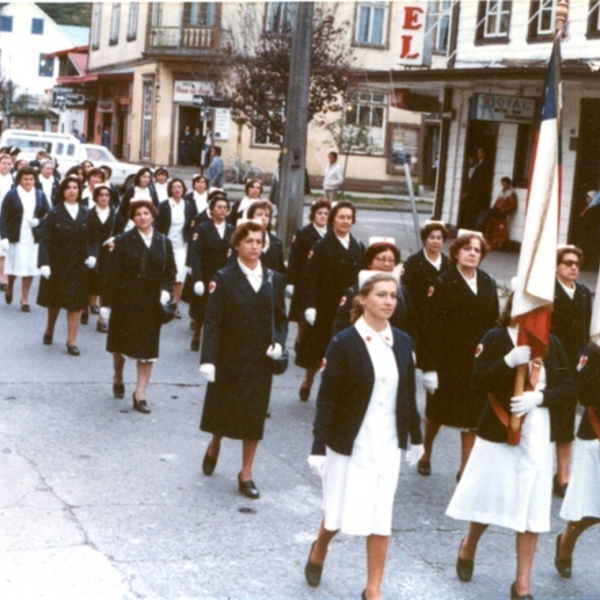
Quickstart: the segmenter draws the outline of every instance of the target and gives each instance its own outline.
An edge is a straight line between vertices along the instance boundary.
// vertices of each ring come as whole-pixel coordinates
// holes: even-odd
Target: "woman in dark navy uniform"
[[[301,401],[308,399],[314,378],[318,370],[331,336],[331,332],[338,304],[345,290],[356,282],[364,249],[363,245],[349,233],[355,221],[356,209],[350,201],[340,201],[332,209],[328,218],[329,232],[311,249],[305,272],[305,319],[307,323],[300,342],[295,364],[307,370],[299,392]]]
[[[231,241],[238,251],[238,257],[234,262],[216,273],[209,285],[200,371],[208,382],[200,428],[213,434],[203,462],[203,472],[209,476],[214,470],[219,454],[222,437],[241,439],[243,444],[243,465],[238,477],[238,490],[249,499],[258,499],[259,493],[252,479],[252,467],[258,443],[263,437],[264,424],[270,397],[272,377],[271,359],[281,357],[287,334],[287,322],[285,314],[285,289],[283,275],[262,267],[260,260],[265,233],[263,227],[251,220],[237,227]]]
[[[251,205],[248,210],[248,219],[261,221],[266,232],[265,245],[262,252],[261,259],[263,266],[277,271],[283,275],[287,275],[287,269],[284,260],[283,245],[280,239],[270,231],[272,214],[273,214],[273,206],[269,200],[258,200]]]
[[[211,216],[210,220],[200,223],[196,227],[189,246],[188,259],[188,266],[191,270],[191,278],[193,285],[193,294],[190,300],[189,314],[194,323],[194,331],[191,346],[191,351],[198,351],[200,344],[200,336],[203,324],[206,307],[208,285],[217,271],[225,267],[232,249],[231,239],[234,229],[232,225],[226,222],[226,217],[229,211],[229,202],[225,192],[212,192],[209,207]]]
[[[121,200],[119,207],[119,232],[129,229],[128,222],[129,207],[132,200],[148,200],[152,202],[155,207],[158,207],[159,201],[156,191],[152,182],[153,176],[152,170],[148,167],[141,167],[135,176],[134,181],[134,185],[128,188],[125,192]]]
[[[195,207],[195,224],[206,221],[211,218],[210,216],[208,204],[210,199],[208,194],[209,182],[208,178],[203,175],[197,174],[193,176],[191,184],[193,189],[185,195],[185,199]]]
[[[239,201],[233,203],[228,219],[231,224],[235,226],[238,220],[248,218],[247,212],[251,204],[255,201],[259,199],[263,189],[262,182],[258,179],[248,179],[245,184],[245,196]]]
[[[309,253],[314,244],[322,239],[327,232],[327,222],[331,207],[330,201],[324,198],[320,198],[312,203],[309,214],[309,224],[298,230],[293,237],[289,255],[286,292],[291,298],[288,320],[297,322],[297,333],[295,345],[296,349],[300,341],[305,324],[304,315],[305,308],[304,303],[304,272]]]
[[[37,303],[48,309],[47,325],[43,338],[44,345],[52,344],[55,325],[61,308],[67,310],[67,350],[70,355],[77,357],[80,353],[76,341],[80,312],[88,306],[89,293],[88,270],[95,267],[97,260],[97,247],[93,245],[93,240],[90,236],[88,218],[89,211],[80,201],[82,190],[81,181],[76,177],[67,177],[61,183],[58,193],[58,203],[50,212],[43,223],[38,262],[42,276],[38,296]]]
[[[486,331],[493,327],[499,313],[499,307],[496,284],[492,277],[478,268],[489,249],[479,232],[459,230],[459,234],[450,247],[450,267],[430,289],[426,307],[425,324],[421,341],[420,367],[423,371],[423,383],[427,393],[424,447],[425,453],[421,460],[429,470],[433,442],[441,425],[459,428],[461,432],[461,464],[457,475],[459,479],[466,464],[476,436],[475,431],[485,398],[473,393],[468,386],[473,366],[476,347]]]

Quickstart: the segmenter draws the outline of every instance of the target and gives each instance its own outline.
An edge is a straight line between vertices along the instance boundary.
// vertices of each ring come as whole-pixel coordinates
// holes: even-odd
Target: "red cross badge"
[[[313,255],[314,254],[312,250],[310,251],[309,252],[307,258],[308,259],[310,259]]]
[[[342,296],[339,303],[339,306],[343,306],[346,302],[346,297],[344,296]]]
[[[326,366],[326,358],[322,358],[320,365],[320,369],[323,370]]]
[[[580,360],[577,367],[577,370],[580,371],[583,369],[586,364],[588,360],[588,357],[584,355],[585,356],[581,356]]]
[[[435,289],[434,286],[430,286],[427,291],[427,297],[429,297],[433,295]]]
[[[209,284],[208,289],[209,293],[213,293],[216,288],[216,282],[212,281]]]
[[[198,236],[198,233],[194,233],[193,236],[193,241],[197,240]]]
[[[482,344],[478,344],[475,351],[475,357],[477,357],[482,353],[484,348]]]

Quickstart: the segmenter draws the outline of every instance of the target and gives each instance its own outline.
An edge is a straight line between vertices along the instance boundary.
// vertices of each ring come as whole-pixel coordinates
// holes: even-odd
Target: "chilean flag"
[[[544,355],[548,347],[555,283],[556,260],[561,192],[561,121],[562,95],[560,69],[560,39],[555,39],[542,100],[542,111],[532,158],[529,180],[530,184],[527,197],[525,225],[518,266],[516,287],[513,299],[512,316],[519,324],[518,345],[529,344],[532,348],[532,358]]]

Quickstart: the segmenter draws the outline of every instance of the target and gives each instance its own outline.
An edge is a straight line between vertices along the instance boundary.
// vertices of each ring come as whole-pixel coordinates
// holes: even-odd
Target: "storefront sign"
[[[399,60],[399,65],[416,65],[421,66],[430,64],[430,58],[426,58],[425,44],[426,34],[427,6],[427,2],[414,1],[402,6],[401,11],[400,45]]]
[[[112,100],[98,100],[97,103],[97,112],[103,113],[108,112],[113,112],[114,108],[114,105]]]
[[[218,108],[214,109],[213,122],[213,139],[222,141],[229,139],[230,113],[229,109]]]
[[[174,102],[189,102],[191,105],[194,95],[200,95],[204,96],[211,95],[215,95],[215,87],[213,82],[201,81],[180,81],[174,81],[174,91],[173,98]]]
[[[536,100],[532,98],[517,97],[483,93],[474,93],[471,99],[470,112],[470,118],[474,120],[479,120],[500,122],[529,123],[534,121],[536,110]]]

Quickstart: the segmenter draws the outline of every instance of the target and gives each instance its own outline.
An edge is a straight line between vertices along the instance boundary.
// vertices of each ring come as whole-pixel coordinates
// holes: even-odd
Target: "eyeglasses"
[[[379,257],[375,256],[373,260],[381,263],[388,264],[396,264],[396,262],[394,258],[383,257]]]
[[[568,267],[570,267],[575,266],[579,268],[580,264],[580,262],[575,260],[565,260],[561,263]]]

